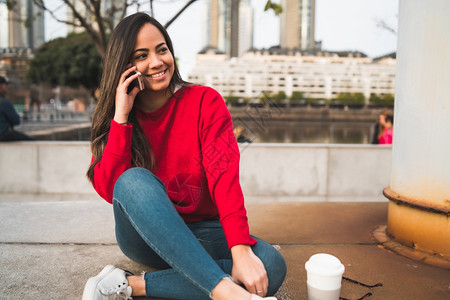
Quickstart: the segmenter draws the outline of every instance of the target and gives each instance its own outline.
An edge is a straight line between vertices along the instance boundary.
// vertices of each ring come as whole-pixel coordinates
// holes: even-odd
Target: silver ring
[[[258,295],[259,293],[263,293],[263,290],[257,290]]]

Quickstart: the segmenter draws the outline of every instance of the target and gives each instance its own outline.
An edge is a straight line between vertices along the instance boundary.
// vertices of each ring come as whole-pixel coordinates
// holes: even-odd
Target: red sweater
[[[379,144],[392,144],[393,138],[393,129],[384,129],[382,134],[379,139]]]
[[[213,89],[200,86],[191,86],[180,89],[160,108],[150,114],[137,109],[137,119],[148,140],[155,159],[155,167],[152,171],[165,185],[169,197],[185,222],[196,222],[207,219],[220,219],[229,247],[240,244],[252,245],[257,242],[250,236],[243,196],[239,180],[239,150],[233,132],[231,117],[222,97]],[[120,125],[112,120],[107,144],[104,150],[102,158],[94,169],[94,189],[107,201],[112,203],[114,183],[125,170],[131,168],[131,147],[132,125]]]

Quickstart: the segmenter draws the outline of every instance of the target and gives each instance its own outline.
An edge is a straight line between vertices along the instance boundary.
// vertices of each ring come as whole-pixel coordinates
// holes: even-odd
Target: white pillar
[[[388,232],[400,242],[429,253],[435,253],[448,259],[450,255],[450,222],[448,217],[450,209],[450,0],[400,0],[399,13],[396,88],[391,183],[386,195],[392,200],[389,205],[388,222]]]
[[[249,74],[245,76],[245,91],[246,97],[250,98],[253,97],[253,76],[250,74]]]
[[[450,199],[450,1],[444,0],[423,1],[419,0],[400,1],[396,87],[396,101],[394,126],[395,134],[393,149],[393,167],[391,181],[391,188],[405,196],[417,199],[431,199],[435,202],[450,207],[450,203],[445,201]]]

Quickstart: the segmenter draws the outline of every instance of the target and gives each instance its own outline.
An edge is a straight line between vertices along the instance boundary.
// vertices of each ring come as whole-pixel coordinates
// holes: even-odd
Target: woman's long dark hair
[[[95,165],[101,160],[103,152],[107,142],[111,122],[115,113],[115,100],[116,90],[121,75],[125,70],[130,61],[136,41],[137,35],[143,25],[149,23],[156,27],[162,34],[174,60],[174,72],[169,85],[169,91],[173,94],[177,85],[183,86],[187,83],[182,80],[176,62],[172,42],[165,28],[155,19],[144,13],[136,13],[125,18],[119,23],[112,33],[105,55],[103,63],[103,72],[99,90],[98,102],[93,115],[91,135],[91,151],[93,155],[93,160],[87,172],[88,179],[93,182]],[[149,169],[153,168],[154,162],[153,155],[145,136],[136,119],[134,106],[130,113],[128,122],[133,125],[132,142],[131,150],[132,154],[132,165],[136,167],[143,167]]]

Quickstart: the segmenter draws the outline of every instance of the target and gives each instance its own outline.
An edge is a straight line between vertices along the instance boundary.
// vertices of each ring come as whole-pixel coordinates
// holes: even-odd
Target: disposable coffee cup
[[[345,270],[344,266],[339,259],[331,255],[323,253],[312,255],[310,258],[305,264],[305,268],[307,273],[308,300],[338,300],[340,295],[342,276]]]

